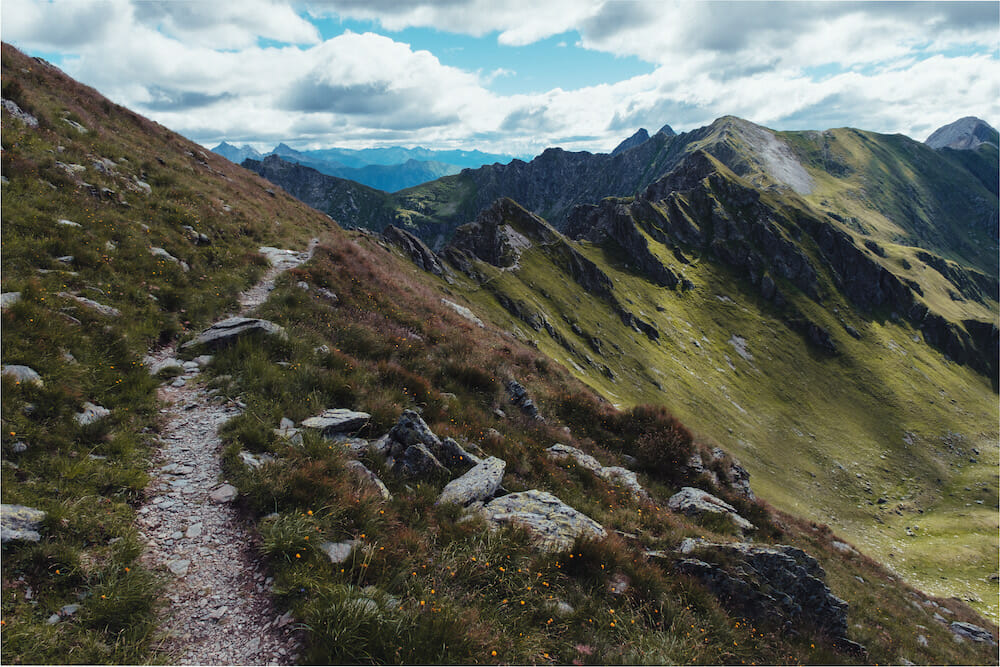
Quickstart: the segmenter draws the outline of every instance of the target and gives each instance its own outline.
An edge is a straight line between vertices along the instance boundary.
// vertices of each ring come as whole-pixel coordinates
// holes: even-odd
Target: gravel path
[[[242,521],[226,497],[236,493],[221,482],[219,426],[240,412],[240,403],[215,404],[198,381],[198,369],[190,368],[178,379],[158,389],[164,423],[147,493],[150,501],[138,511],[138,528],[147,545],[142,561],[153,569],[164,569],[173,580],[166,586],[167,600],[161,623],[163,639],[157,650],[172,664],[236,665],[295,664],[301,650],[301,633],[296,632],[290,617],[276,614],[269,597],[270,581],[252,546],[252,528]],[[271,254],[273,267],[258,284],[240,296],[241,315],[265,301],[277,275],[309,258],[316,241],[312,241],[307,254],[282,251]],[[173,357],[177,350],[172,347],[154,352],[151,357],[158,362]]]

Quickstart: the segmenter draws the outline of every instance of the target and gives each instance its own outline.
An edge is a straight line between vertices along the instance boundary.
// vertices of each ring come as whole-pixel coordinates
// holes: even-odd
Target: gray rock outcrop
[[[434,455],[426,445],[418,442],[405,448],[398,457],[392,457],[391,468],[395,473],[401,476],[413,479],[446,479],[450,477],[450,472]]]
[[[411,233],[390,224],[382,232],[383,238],[388,242],[398,247],[421,269],[438,276],[444,276],[447,270],[438,258],[421,240]]]
[[[485,505],[481,511],[485,518],[493,524],[502,525],[512,523],[525,527],[533,536],[539,548],[549,551],[557,551],[570,548],[578,537],[601,538],[606,536],[606,530],[594,520],[562,502],[559,498],[547,492],[536,490],[509,494],[496,499]]]
[[[511,379],[506,383],[506,387],[510,401],[529,417],[539,419],[540,417],[537,407],[523,386],[515,380]]]
[[[739,515],[734,507],[706,491],[692,487],[685,487],[668,500],[668,508],[675,513],[682,513],[690,516],[697,517],[706,514],[723,514],[729,516],[736,526],[745,532],[756,529],[751,523]]]
[[[308,418],[301,423],[302,427],[321,431],[322,437],[332,437],[338,434],[354,432],[366,425],[371,417],[369,413],[340,408],[324,410],[320,415]]]
[[[648,499],[648,495],[639,482],[636,473],[623,467],[617,466],[603,467],[598,460],[577,448],[562,444],[556,444],[546,450],[549,458],[558,461],[570,461],[601,478],[613,485],[626,489],[637,499]]]
[[[283,328],[276,324],[267,320],[242,317],[231,317],[217,323],[202,332],[195,338],[181,345],[181,349],[204,347],[210,349],[222,348],[232,344],[241,337],[257,335],[275,335],[283,338],[287,336]]]
[[[41,540],[41,533],[42,523],[46,516],[44,511],[22,505],[12,504],[1,504],[0,509],[0,543],[5,544],[16,541],[37,542]]]
[[[500,485],[506,466],[506,462],[498,458],[491,456],[481,462],[463,475],[451,481],[445,486],[437,500],[437,504],[456,503],[467,506],[475,502],[488,500],[495,495]]]
[[[720,544],[705,543],[698,546],[698,558],[682,559],[676,569],[697,578],[731,611],[744,615],[759,625],[789,631],[804,625],[814,628],[835,640],[835,645],[848,652],[861,654],[865,649],[846,638],[848,604],[834,595],[824,582],[825,573],[817,561],[799,548],[781,545],[769,546],[746,543]]]
[[[958,637],[962,637],[978,643],[987,643],[996,647],[997,643],[990,632],[979,626],[971,623],[955,621],[950,624],[950,630]]]

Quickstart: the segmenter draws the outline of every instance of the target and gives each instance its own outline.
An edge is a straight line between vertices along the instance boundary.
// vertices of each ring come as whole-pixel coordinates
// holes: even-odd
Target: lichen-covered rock
[[[449,482],[442,491],[436,504],[455,503],[467,505],[477,501],[484,501],[493,497],[500,485],[506,466],[506,462],[498,458],[490,456],[460,477]]]
[[[601,538],[606,536],[606,530],[594,520],[564,503],[552,494],[537,489],[523,492],[509,494],[496,499],[485,505],[481,511],[488,521],[498,525],[512,523],[521,525],[528,529],[542,550],[557,551],[570,548],[578,537]]]
[[[739,515],[734,507],[713,495],[703,490],[691,487],[685,487],[668,500],[668,507],[671,511],[697,517],[707,513],[728,515],[737,527],[744,531],[750,531],[756,529],[751,523]]]
[[[284,338],[286,334],[283,328],[270,321],[256,318],[232,317],[221,321],[213,325],[201,333],[195,338],[181,345],[181,349],[186,349],[202,346],[209,349],[215,349],[225,347],[232,344],[241,337],[252,335],[274,335]]]
[[[441,441],[430,429],[418,413],[412,410],[405,410],[401,415],[397,423],[390,431],[388,435],[395,445],[393,450],[393,454],[415,444],[422,444],[434,450],[438,450],[441,446]]]
[[[239,453],[240,460],[247,466],[253,469],[260,469],[266,464],[271,463],[277,460],[274,456],[266,453],[258,454],[254,454],[248,451],[242,450]]]
[[[605,480],[614,485],[628,490],[633,497],[637,499],[649,499],[648,494],[639,482],[635,472],[619,466],[611,466],[609,467],[603,467],[598,474]]]
[[[595,474],[599,474],[603,467],[596,458],[587,454],[578,448],[562,444],[556,444],[545,450],[550,459],[558,461],[573,461],[576,465],[585,469]]]
[[[14,378],[16,384],[34,385],[40,387],[44,385],[40,375],[36,371],[29,367],[24,365],[5,365],[0,368],[0,374]]]
[[[41,540],[40,530],[46,515],[44,511],[22,505],[10,504],[1,504],[0,509],[0,543],[6,544],[14,541],[37,542]]]
[[[0,293],[0,309],[6,310],[7,308],[20,301],[21,297],[21,292],[7,292],[3,293]]]
[[[731,611],[745,616],[761,626],[789,630],[804,623],[835,639],[844,640],[844,648],[864,649],[846,640],[848,603],[834,596],[824,582],[825,573],[817,561],[799,548],[781,545],[757,545],[749,543],[715,544],[704,543],[697,546],[698,558],[682,559],[676,569],[698,579]]]
[[[350,460],[345,463],[345,468],[351,472],[360,482],[372,488],[385,500],[391,500],[392,496],[387,488],[377,475],[360,462],[355,460]]]
[[[102,406],[94,404],[89,402],[85,402],[82,411],[74,416],[75,419],[80,425],[85,426],[93,423],[111,414],[110,410]]]
[[[452,301],[442,298],[441,302],[450,308],[458,314],[481,328],[485,326],[481,319],[477,316],[468,308]]]
[[[368,413],[339,408],[325,410],[319,415],[308,418],[301,423],[302,427],[319,430],[324,437],[332,437],[336,435],[356,431],[366,425],[371,417]]]

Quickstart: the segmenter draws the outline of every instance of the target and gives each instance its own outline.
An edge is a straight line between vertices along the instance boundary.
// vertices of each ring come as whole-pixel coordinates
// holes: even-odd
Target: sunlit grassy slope
[[[862,317],[835,291],[821,306],[790,287],[795,307],[830,332],[841,354],[835,356],[815,348],[786,324],[782,314],[728,267],[705,260],[684,266],[684,275],[698,287],[684,292],[660,288],[629,267],[630,258],[611,242],[602,246],[566,241],[607,271],[618,302],[660,331],[658,342],[627,326],[606,301],[588,293],[554,261],[554,249],[536,245],[523,253],[516,268],[502,271],[480,262],[476,267],[489,277],[482,285],[463,278],[449,289],[467,299],[476,313],[499,322],[555,359],[618,406],[661,401],[699,433],[738,455],[753,475],[753,485],[760,495],[785,510],[836,527],[877,559],[935,593],[966,599],[995,618],[998,586],[989,577],[997,571],[997,397],[985,376],[946,360],[909,325],[888,315]],[[571,352],[544,329],[536,331],[498,305],[496,293],[525,303],[527,312],[537,312],[574,348]],[[652,252],[666,257],[671,251],[648,238]],[[862,335],[859,341],[845,332],[841,317]]]

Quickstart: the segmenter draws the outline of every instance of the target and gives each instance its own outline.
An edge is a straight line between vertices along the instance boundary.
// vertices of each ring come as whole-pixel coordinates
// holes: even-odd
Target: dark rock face
[[[417,237],[409,232],[390,224],[382,233],[384,239],[403,250],[418,267],[435,275],[441,276],[445,274],[446,269],[436,255]]]
[[[848,604],[834,595],[824,582],[825,573],[817,561],[800,549],[785,545],[768,546],[745,543],[728,544],[702,544],[697,552],[702,558],[685,558],[678,563],[677,569],[698,579],[731,611],[744,615],[759,625],[793,632],[805,626],[817,630],[833,639],[846,641]]]
[[[528,416],[535,419],[541,419],[536,406],[528,394],[525,388],[513,379],[506,383],[506,388],[511,402],[518,407]]]
[[[645,128],[640,128],[635,134],[621,142],[610,154],[614,156],[638,146],[647,141],[650,136]]]
[[[545,221],[531,213],[509,198],[501,198],[480,213],[475,222],[459,227],[449,245],[498,268],[508,268],[516,264],[522,251],[537,243],[553,243],[559,239],[559,234]]]

